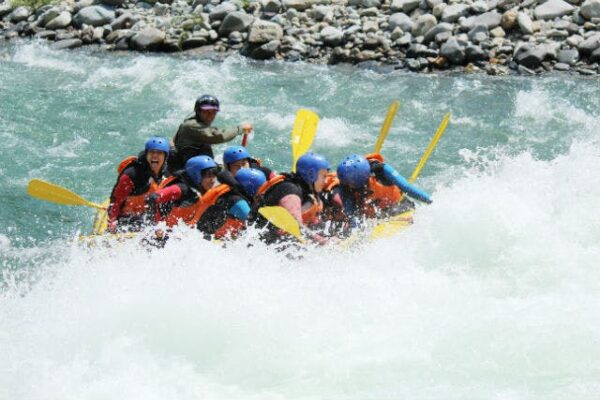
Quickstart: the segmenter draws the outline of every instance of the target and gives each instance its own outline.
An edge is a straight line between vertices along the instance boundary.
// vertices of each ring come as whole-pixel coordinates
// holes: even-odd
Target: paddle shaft
[[[380,153],[383,143],[387,136],[392,123],[398,110],[400,103],[397,101],[393,101],[388,108],[388,111],[380,132],[378,139],[375,146],[374,152],[378,154]]]

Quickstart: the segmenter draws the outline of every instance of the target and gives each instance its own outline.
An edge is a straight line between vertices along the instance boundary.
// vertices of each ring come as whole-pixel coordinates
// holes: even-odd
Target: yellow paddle
[[[301,241],[299,242],[304,242],[303,236],[300,231],[300,226],[298,222],[285,208],[278,206],[267,206],[259,209],[258,212],[262,215],[274,225],[278,228],[283,230],[289,233],[295,237]]]
[[[375,147],[374,152],[379,154],[382,146],[387,136],[392,123],[399,108],[400,104],[396,99],[390,105],[385,119],[381,129],[380,134]]]
[[[63,187],[38,179],[32,179],[29,183],[27,189],[27,193],[31,196],[38,199],[58,204],[67,205],[86,206],[104,210],[106,207],[89,201],[83,198],[71,191]]]
[[[292,133],[291,135],[293,160],[292,161],[292,171],[295,172],[296,168],[296,162],[311,146],[316,132],[317,126],[319,122],[319,118],[317,114],[307,109],[300,109],[297,113]]]
[[[444,117],[438,128],[428,147],[424,153],[412,174],[409,179],[409,183],[414,183],[414,182],[418,176],[437,144],[444,132],[448,124],[450,117],[450,111]]]

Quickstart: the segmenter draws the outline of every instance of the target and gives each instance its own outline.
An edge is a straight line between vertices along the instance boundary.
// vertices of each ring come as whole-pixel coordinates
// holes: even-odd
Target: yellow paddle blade
[[[375,146],[374,153],[379,154],[382,146],[387,136],[392,123],[399,108],[400,104],[396,99],[390,105],[385,119],[381,129],[380,134]]]
[[[450,111],[444,117],[429,145],[427,148],[409,179],[409,183],[414,183],[431,154],[445,130],[448,124],[450,117]]]
[[[67,205],[86,206],[100,209],[104,209],[103,206],[90,202],[69,190],[63,187],[38,179],[33,179],[28,183],[27,193],[32,197],[54,203],[58,204]]]
[[[392,236],[403,229],[411,225],[413,222],[412,216],[415,210],[410,210],[398,215],[394,217],[389,221],[384,222],[377,225],[373,228],[369,237],[370,240],[373,240]]]
[[[292,145],[292,153],[293,157],[292,164],[292,171],[295,172],[296,164],[297,160],[311,147],[316,132],[317,126],[319,122],[319,118],[317,114],[307,109],[300,109],[297,113],[291,137]]]
[[[300,230],[300,226],[298,222],[285,208],[278,206],[267,206],[259,209],[258,212],[264,217],[271,223],[278,228],[285,231],[299,239],[300,241],[304,241],[303,240]]]
[[[98,209],[93,223],[92,234],[95,235],[99,235],[104,234],[108,226],[108,212],[107,210],[110,203],[110,199],[106,199],[101,205],[107,209]]]

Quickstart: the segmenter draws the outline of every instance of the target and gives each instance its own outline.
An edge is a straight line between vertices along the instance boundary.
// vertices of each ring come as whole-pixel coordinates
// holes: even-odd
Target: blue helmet
[[[242,168],[235,174],[235,178],[241,185],[246,193],[252,197],[254,197],[258,191],[258,190],[267,180],[265,174],[261,170],[250,168]]]
[[[164,152],[168,157],[170,149],[169,141],[165,137],[160,137],[154,136],[156,137],[151,137],[146,140],[145,145],[145,151],[147,152],[153,150],[160,151]]]
[[[223,156],[223,160],[224,164],[228,165],[234,162],[244,159],[251,158],[251,156],[247,150],[244,146],[231,146],[225,149]]]
[[[217,163],[210,157],[205,155],[201,155],[190,158],[185,165],[185,170],[187,174],[195,185],[200,185],[202,178],[202,172],[207,169],[213,168],[217,168]]]
[[[346,157],[338,166],[337,171],[337,175],[341,183],[356,188],[361,187],[366,184],[371,173],[371,168],[367,159],[361,155],[353,154]]]
[[[306,182],[310,184],[314,183],[317,179],[318,173],[321,169],[329,169],[330,166],[328,160],[323,156],[317,153],[309,152],[301,156],[297,161],[296,165],[296,169],[298,173],[302,178]]]

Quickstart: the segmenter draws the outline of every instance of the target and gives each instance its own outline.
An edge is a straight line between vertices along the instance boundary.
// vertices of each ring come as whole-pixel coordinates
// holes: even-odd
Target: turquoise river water
[[[600,392],[600,124],[600,80],[558,75],[539,77],[490,77],[482,75],[430,76],[401,73],[385,75],[350,68],[276,63],[255,63],[233,56],[220,63],[181,56],[100,53],[92,49],[58,52],[36,42],[13,42],[0,49],[0,399],[183,399],[597,399]],[[97,203],[110,193],[120,159],[138,152],[149,135],[172,136],[200,93],[218,95],[223,108],[214,124],[224,126],[251,121],[256,134],[248,149],[280,172],[290,168],[290,134],[297,108],[308,107],[322,117],[313,147],[336,163],[347,153],[372,151],[389,102],[397,98],[402,104],[382,153],[402,174],[409,176],[445,113],[452,112],[451,123],[416,184],[431,193],[435,203],[417,208],[414,226],[393,237],[346,250],[331,248],[310,249],[301,260],[292,261],[256,242],[252,233],[224,249],[202,240],[195,231],[183,231],[162,250],[149,252],[134,244],[89,249],[73,244],[77,234],[89,232],[93,209],[61,206],[29,198],[25,192],[29,179],[39,178],[60,184]]]

